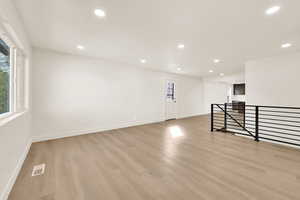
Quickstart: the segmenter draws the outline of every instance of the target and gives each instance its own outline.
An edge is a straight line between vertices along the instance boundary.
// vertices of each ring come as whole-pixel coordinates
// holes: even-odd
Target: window
[[[6,116],[6,114],[11,114],[25,111],[28,107],[28,99],[27,95],[28,87],[27,77],[28,73],[28,65],[27,58],[22,49],[18,48],[7,35],[0,35],[0,119],[2,116]]]
[[[7,113],[11,111],[10,107],[11,107],[10,103],[11,89],[11,76],[10,57],[10,49],[8,45],[2,40],[0,38],[0,115],[4,113]]]
[[[167,85],[167,99],[172,99],[173,101],[174,97],[174,91],[175,87],[174,83],[168,82]]]

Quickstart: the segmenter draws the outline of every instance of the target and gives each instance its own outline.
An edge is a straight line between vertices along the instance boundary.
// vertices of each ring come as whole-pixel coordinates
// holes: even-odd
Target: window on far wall
[[[174,83],[168,82],[167,89],[167,98],[170,99],[174,99],[174,91],[175,87],[174,89]]]
[[[2,40],[0,38],[0,114],[10,112],[10,85],[11,79],[10,56],[10,49],[8,45]]]

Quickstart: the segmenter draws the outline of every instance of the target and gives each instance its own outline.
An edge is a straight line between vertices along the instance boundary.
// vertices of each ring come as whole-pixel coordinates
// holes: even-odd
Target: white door
[[[173,80],[166,80],[166,88],[165,92],[166,106],[166,120],[175,119],[177,118],[177,111],[176,88],[176,82]]]

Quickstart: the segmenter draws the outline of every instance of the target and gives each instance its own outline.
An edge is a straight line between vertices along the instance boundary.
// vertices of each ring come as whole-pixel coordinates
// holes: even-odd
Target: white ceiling
[[[182,69],[181,73],[196,76],[206,76],[223,72],[226,74],[243,70],[243,63],[247,60],[292,52],[300,49],[300,0],[294,0],[165,0],[37,0],[14,0],[26,27],[32,43],[34,47],[46,48],[58,51],[101,58],[169,72],[176,72],[179,65]],[[265,16],[265,10],[274,5],[281,5],[281,11],[272,16]],[[105,10],[107,15],[106,19],[100,19],[94,15],[94,8],[100,8]],[[294,45],[287,49],[281,49],[280,44],[290,42]],[[177,43],[185,44],[185,50],[177,50]],[[85,50],[81,51],[75,48],[79,44],[84,46]],[[212,61],[217,58],[223,61],[216,65]],[[142,58],[148,59],[146,64],[139,63]],[[208,73],[212,69],[215,73]]]

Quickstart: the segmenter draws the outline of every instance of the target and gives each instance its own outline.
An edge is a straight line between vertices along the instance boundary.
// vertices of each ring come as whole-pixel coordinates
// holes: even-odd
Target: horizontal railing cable
[[[211,129],[212,131],[216,130],[221,131],[231,132],[234,134],[247,136],[254,137],[257,142],[260,139],[272,141],[274,142],[300,146],[300,107],[274,106],[246,105],[239,103],[227,104],[211,104]]]

